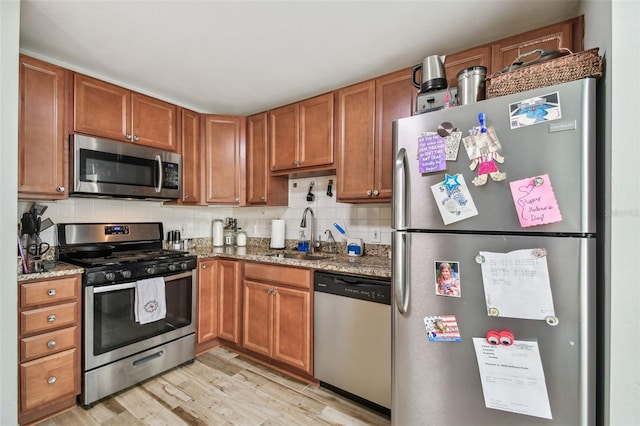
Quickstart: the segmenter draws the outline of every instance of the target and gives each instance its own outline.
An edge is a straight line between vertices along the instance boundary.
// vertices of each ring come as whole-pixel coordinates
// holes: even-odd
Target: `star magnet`
[[[453,175],[453,176],[446,174],[445,175],[445,179],[443,183],[447,188],[450,191],[454,189],[455,187],[460,186],[460,182],[458,181],[459,177],[459,174]]]

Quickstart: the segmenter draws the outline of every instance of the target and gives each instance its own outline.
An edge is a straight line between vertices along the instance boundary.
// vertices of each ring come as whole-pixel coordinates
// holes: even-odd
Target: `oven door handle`
[[[130,282],[105,286],[101,286],[93,287],[93,294],[103,293],[120,290],[135,288],[137,284],[137,281]],[[164,277],[165,283],[167,283],[171,281],[180,279],[191,276],[193,273],[192,271],[188,271],[180,274],[172,275]]]

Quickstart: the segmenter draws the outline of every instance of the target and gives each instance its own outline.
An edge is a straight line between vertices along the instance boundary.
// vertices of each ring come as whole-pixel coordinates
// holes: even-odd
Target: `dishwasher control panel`
[[[314,291],[362,300],[391,305],[391,288],[390,281],[383,278],[378,278],[322,272],[315,272],[314,277]]]

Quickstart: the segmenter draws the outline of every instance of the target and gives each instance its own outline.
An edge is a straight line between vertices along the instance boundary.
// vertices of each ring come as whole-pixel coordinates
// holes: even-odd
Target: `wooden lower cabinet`
[[[218,345],[221,339],[229,343],[240,345],[241,319],[241,273],[242,261],[222,258],[199,260],[198,269],[196,348],[196,354],[199,355]]]
[[[76,396],[80,393],[80,309],[81,279],[80,274],[66,277],[24,282],[19,283],[19,390],[19,424],[30,424],[44,419],[76,406]]]
[[[242,347],[308,374],[313,375],[311,355],[312,351],[312,325],[311,294],[312,271],[307,269],[252,263],[245,263],[243,291],[243,334]]]

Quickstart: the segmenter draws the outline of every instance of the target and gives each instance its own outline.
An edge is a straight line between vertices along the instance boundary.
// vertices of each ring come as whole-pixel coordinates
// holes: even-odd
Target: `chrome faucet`
[[[309,206],[304,210],[302,219],[300,225],[301,228],[307,228],[307,213],[309,212],[311,215],[311,222],[310,231],[311,235],[310,240],[310,246],[309,251],[312,253],[316,252],[316,234],[315,236],[316,231],[315,216],[313,211]]]

